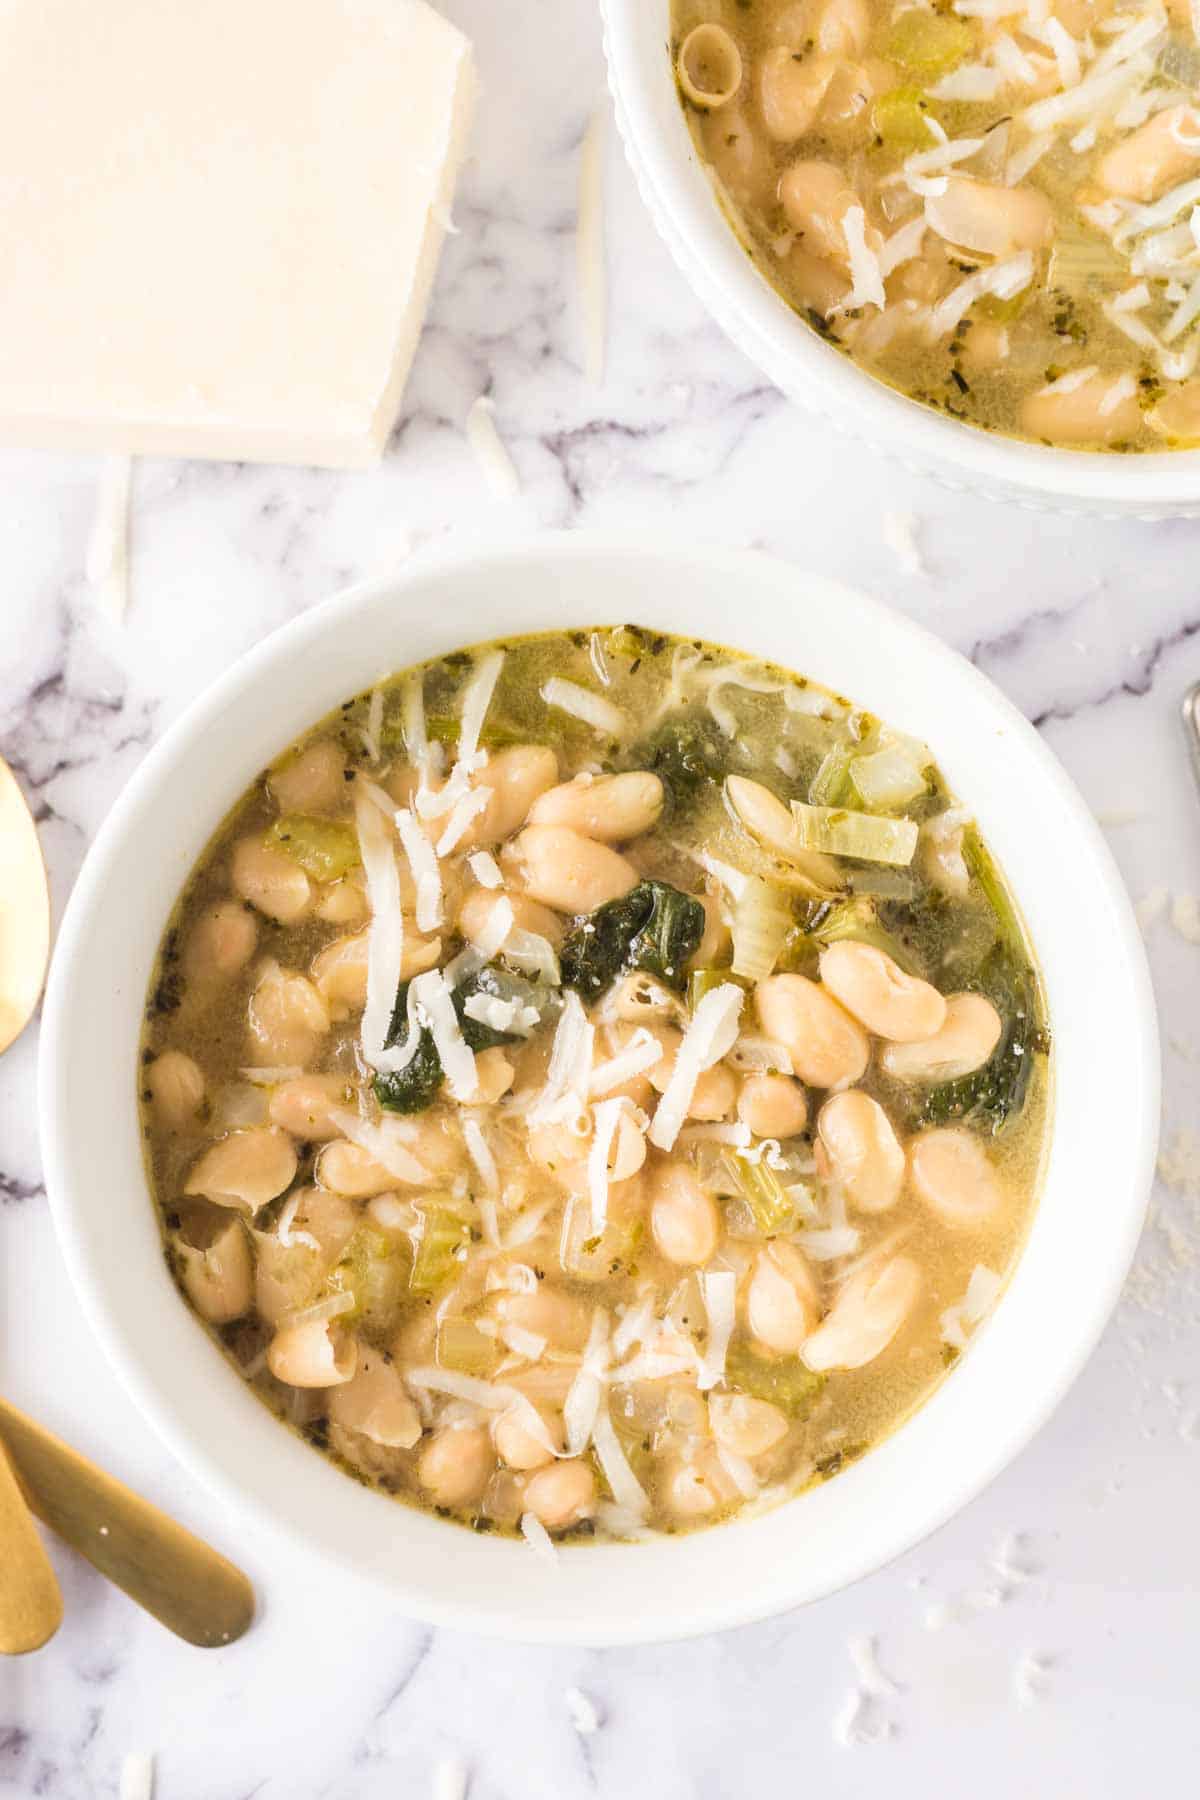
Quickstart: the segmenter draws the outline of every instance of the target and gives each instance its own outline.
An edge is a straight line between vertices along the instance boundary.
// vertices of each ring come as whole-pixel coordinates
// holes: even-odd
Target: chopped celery
[[[689,976],[687,995],[689,1011],[694,1013],[699,1003],[707,993],[719,986],[737,978],[728,967],[722,968],[708,967],[693,971]]]
[[[822,946],[846,940],[868,944],[886,953],[908,974],[923,973],[916,965],[917,960],[901,941],[880,923],[875,901],[867,896],[856,896],[850,900],[833,905],[819,924],[812,928],[810,934]]]
[[[843,803],[850,798],[849,768],[854,754],[854,748],[848,745],[836,744],[826,753],[809,786],[808,797],[811,804],[831,806]]]
[[[894,819],[842,809],[815,807],[794,800],[791,807],[800,846],[808,850],[905,867],[911,862],[918,839],[918,826],[908,819]]]
[[[492,1374],[501,1356],[496,1340],[486,1335],[470,1320],[460,1317],[448,1317],[441,1320],[438,1329],[436,1347],[437,1362],[443,1368],[472,1376],[486,1377]]]
[[[1127,273],[1128,263],[1109,241],[1092,232],[1067,226],[1060,231],[1051,251],[1047,275],[1047,287],[1077,294],[1099,285],[1109,286]]]
[[[929,148],[933,139],[926,122],[929,115],[928,104],[919,89],[912,87],[899,87],[877,96],[872,104],[872,123],[875,133],[887,149],[906,150]]]
[[[742,1341],[730,1345],[726,1358],[725,1384],[729,1388],[775,1404],[792,1418],[805,1416],[825,1384],[826,1377],[810,1370],[795,1356],[768,1359],[757,1355]]]
[[[411,1252],[407,1241],[364,1224],[354,1231],[330,1277],[330,1285],[337,1291],[351,1294],[354,1300],[353,1319],[374,1332],[384,1334],[395,1327],[404,1303],[408,1286]]]
[[[912,75],[924,81],[936,80],[954,68],[972,50],[973,34],[969,24],[946,14],[912,10],[902,14],[891,27],[884,41],[882,54]]]
[[[1200,84],[1200,49],[1194,43],[1171,36],[1157,56],[1157,66],[1162,75],[1172,82],[1193,92]]]
[[[765,1236],[775,1236],[793,1221],[794,1206],[776,1172],[763,1161],[753,1162],[732,1151],[725,1160],[739,1193],[748,1205],[760,1232]]]
[[[1007,298],[1003,298],[993,294],[983,296],[978,305],[981,314],[996,323],[1010,323],[1021,315],[1034,292],[1033,283]]]
[[[456,1252],[470,1244],[472,1233],[468,1216],[447,1196],[426,1195],[416,1205],[423,1218],[423,1227],[413,1263],[409,1285],[416,1292],[432,1293],[445,1284],[458,1268]]]
[[[924,771],[931,759],[926,751],[924,763],[920,761],[922,752],[906,743],[893,743],[866,755],[855,757],[849,766],[849,776],[857,797],[863,806],[871,811],[897,812],[928,791]]]
[[[752,981],[763,980],[772,973],[793,922],[793,917],[784,892],[757,876],[747,875],[735,903],[731,926],[733,946],[732,970],[734,974]]]
[[[313,879],[323,882],[341,878],[360,863],[357,835],[350,824],[299,814],[286,814],[275,820],[266,833],[267,845],[281,849]]]

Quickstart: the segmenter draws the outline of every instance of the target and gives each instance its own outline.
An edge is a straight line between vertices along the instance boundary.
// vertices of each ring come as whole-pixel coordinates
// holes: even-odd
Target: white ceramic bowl
[[[734,236],[692,142],[678,99],[670,52],[670,0],[601,0],[610,79],[620,130],[645,203],[687,279],[728,335],[786,394],[848,433],[953,486],[1042,508],[1149,518],[1200,511],[1200,451],[1123,456],[1044,448],[966,426],[908,399],[866,373],[804,324],[761,275]]]
[[[516,1638],[603,1644],[662,1639],[745,1622],[830,1592],[897,1556],[962,1506],[1027,1442],[1080,1369],[1114,1304],[1138,1234],[1150,1182],[1158,1116],[1157,1032],[1143,949],[1127,897],[1100,832],[1056,760],[1027,723],[973,667],[929,635],[871,600],[758,555],[601,543],[575,537],[424,565],[348,593],[303,616],[240,661],[165,734],[120,797],[85,863],[61,929],[45,1006],[41,1062],[41,1129],[47,1181],[63,1252],[91,1324],[144,1415],[187,1468],[265,1536],[283,1532],[370,1580],[406,1613]],[[645,1545],[572,1547],[549,1569],[519,1543],[480,1537],[358,1487],[275,1421],[228,1366],[179,1297],[167,1272],[143,1167],[135,1103],[139,1030],[151,965],[169,907],[214,828],[264,764],[327,711],[391,670],[497,634],[624,620],[726,642],[797,668],[929,743],[1011,877],[1045,970],[1056,1065],[1055,1123],[1044,1192],[1027,1248],[1009,1290],[962,1364],[900,1432],[832,1482],[756,1520]],[[1095,1097],[1111,1092],[1114,1047],[1121,1046],[1121,1130],[1100,1130]]]

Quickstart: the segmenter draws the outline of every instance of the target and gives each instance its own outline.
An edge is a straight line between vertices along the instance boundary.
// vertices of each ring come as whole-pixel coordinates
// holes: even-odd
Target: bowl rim
[[[686,560],[740,577],[807,579],[795,566],[760,552],[714,550],[634,536],[576,532],[438,552],[416,559],[397,574],[353,586],[280,627],[223,673],[167,729],[120,793],[85,860],[62,921],[45,1001],[39,1064],[39,1122],[47,1189],[60,1247],[86,1316],[120,1380],[153,1430],[186,1470],[230,1509],[262,1531],[386,1589],[408,1614],[433,1622],[520,1641],[610,1645],[665,1641],[751,1622],[832,1592],[890,1562],[922,1540],[977,1495],[1041,1428],[1087,1361],[1117,1299],[1141,1229],[1152,1180],[1158,1130],[1159,1063],[1156,1017],[1145,952],[1129,899],[1102,833],[1051,750],[1001,692],[956,651],[918,624],[872,598],[815,577],[813,591],[851,607],[861,626],[950,670],[1033,754],[1055,800],[1089,844],[1115,956],[1129,983],[1125,1025],[1134,1070],[1123,1167],[1129,1182],[1108,1224],[1102,1281],[1075,1301],[1072,1327],[1041,1392],[1022,1402],[1003,1439],[921,1508],[917,1528],[883,1531],[866,1556],[851,1551],[819,1576],[759,1588],[734,1602],[668,1586],[667,1600],[597,1629],[587,1617],[549,1599],[542,1610],[479,1604],[455,1591],[432,1594],[393,1569],[366,1569],[356,1547],[319,1540],[226,1466],[225,1453],[164,1398],[163,1376],[136,1347],[136,1336],[94,1263],[85,1183],[69,1170],[70,1094],[64,1072],[92,923],[141,814],[185,751],[255,693],[260,682],[355,618],[395,605],[406,589],[546,562],[569,581],[571,567],[598,557],[648,559],[665,574]],[[333,1484],[362,1495],[340,1472],[277,1424],[230,1370],[230,1379],[280,1453],[300,1456],[314,1509]],[[951,1383],[943,1383],[905,1425],[821,1493],[849,1490],[869,1467],[880,1471],[909,1428],[961,1382],[983,1348],[981,1342]],[[432,1543],[427,1527],[468,1539],[471,1555],[528,1551],[505,1540],[482,1541],[406,1506],[402,1536]],[[663,1540],[673,1558],[686,1543],[718,1539],[733,1551],[738,1533],[754,1528],[735,1521],[716,1532]],[[572,1550],[580,1558],[645,1555],[647,1545]],[[195,1341],[209,1344],[216,1367],[229,1368],[199,1328]],[[181,1318],[195,1323],[172,1289],[169,1297]],[[446,649],[464,640],[452,632]]]
[[[600,0],[609,83],[625,149],[647,208],[686,278],[728,337],[790,398],[844,432],[949,485],[1053,510],[1104,510],[1150,518],[1200,504],[1200,450],[1154,451],[1128,455],[1044,447],[951,419],[915,401],[864,369],[801,322],[741,246],[719,203],[716,190],[699,157],[676,96],[669,47],[669,0]]]

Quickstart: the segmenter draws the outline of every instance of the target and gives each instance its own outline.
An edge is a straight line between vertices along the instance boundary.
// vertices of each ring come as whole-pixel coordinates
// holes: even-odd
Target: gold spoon
[[[253,1619],[254,1595],[248,1579],[224,1557],[11,1406],[0,1399],[0,1653],[18,1653],[38,1648],[52,1636],[62,1619],[62,1600],[54,1574],[29,1510],[176,1634],[201,1647],[228,1644],[243,1634]],[[14,1042],[32,1017],[43,985],[49,953],[50,911],[46,872],[32,816],[9,766],[0,758],[0,1054]]]
[[[62,1620],[63,1606],[59,1586],[9,1460],[0,1447],[0,1543],[3,1547],[4,1574],[0,1582],[0,1654],[21,1654],[38,1649],[52,1637]]]
[[[246,1576],[215,1550],[6,1402],[0,1400],[0,1434],[32,1511],[103,1574],[180,1637],[203,1648],[232,1643],[248,1629],[254,1614],[254,1592]],[[10,1581],[12,1568],[20,1566],[24,1545],[9,1536],[10,1515],[0,1510],[1,1589]]]
[[[45,867],[31,812],[8,765],[0,757],[0,1053],[7,1049],[25,1028],[35,1010],[45,978],[50,942],[50,901]]]

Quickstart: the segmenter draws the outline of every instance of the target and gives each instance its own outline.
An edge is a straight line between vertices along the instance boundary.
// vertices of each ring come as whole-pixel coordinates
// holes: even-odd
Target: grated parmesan
[[[502,873],[494,857],[488,851],[478,851],[467,857],[467,864],[479,885],[492,890],[500,888],[503,884]]]
[[[546,681],[541,690],[541,697],[548,706],[554,707],[587,724],[602,735],[617,738],[625,737],[629,728],[624,713],[610,701],[579,684],[555,675]]]
[[[577,1687],[571,1686],[564,1691],[564,1700],[571,1723],[576,1731],[582,1736],[593,1736],[600,1727],[601,1719],[598,1709],[591,1698]]]
[[[576,236],[576,259],[580,321],[583,344],[583,367],[586,378],[598,387],[604,380],[607,312],[604,228],[603,165],[607,123],[603,103],[593,114],[584,133],[580,150]]]
[[[465,425],[465,435],[489,486],[498,498],[513,499],[521,492],[521,483],[515,464],[496,427],[494,402],[489,396],[481,395],[474,401],[467,414]]]
[[[110,455],[105,458],[101,469],[96,506],[86,554],[85,572],[102,610],[115,622],[121,623],[129,603],[129,526],[133,463],[128,455]]]
[[[446,1757],[435,1766],[432,1787],[432,1800],[466,1800],[468,1785],[468,1771],[464,1762],[458,1757]]]
[[[533,1552],[542,1560],[555,1565],[558,1560],[558,1552],[546,1528],[532,1511],[521,1514],[520,1523],[521,1534]]]
[[[153,1800],[155,1781],[155,1767],[153,1754],[145,1753],[127,1753],[123,1759],[120,1773],[119,1800]]]
[[[743,990],[733,982],[722,982],[703,996],[687,1026],[676,1054],[672,1073],[655,1113],[649,1132],[649,1140],[658,1149],[671,1150],[690,1106],[696,1084],[702,1074],[722,1059],[736,1041],[740,1016],[745,996]]]

